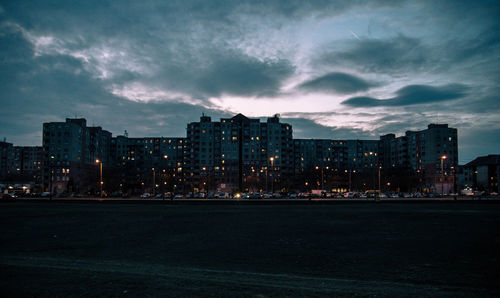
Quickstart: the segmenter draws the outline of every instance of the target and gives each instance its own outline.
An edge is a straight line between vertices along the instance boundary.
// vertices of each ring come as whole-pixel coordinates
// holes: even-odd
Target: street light
[[[345,169],[346,174],[348,171],[349,175],[349,186],[348,191],[351,192],[351,188],[352,182],[351,176],[352,172],[355,172],[355,169],[354,171],[351,169],[348,170],[350,171],[346,170]]]
[[[100,177],[99,181],[100,189],[100,196],[102,197],[103,188],[102,171],[102,162],[98,159],[96,159],[96,163],[99,164],[100,168]]]
[[[448,158],[446,157],[448,156],[445,155],[441,156],[441,177],[442,175],[441,180],[442,178],[441,182],[442,186],[441,196],[445,195],[444,194],[444,168],[443,163],[444,165],[444,159]]]
[[[54,168],[53,162],[54,156],[52,155],[50,156],[49,165],[48,163],[50,177],[49,184],[49,199],[52,200],[52,196],[53,196],[52,192],[53,178],[53,166]]]
[[[274,193],[274,157],[270,157],[271,165],[272,174],[271,172],[272,181],[271,182],[272,186],[271,190],[272,188],[272,193]]]
[[[324,169],[325,168],[321,167],[321,190],[324,190]],[[319,166],[314,167],[317,169],[315,170],[319,170]]]
[[[381,192],[381,171],[382,167],[380,166],[379,165],[378,172],[378,185],[379,195]]]
[[[153,195],[157,194],[156,193],[156,180],[154,179],[156,179],[155,175],[156,177],[155,172],[155,168],[152,168],[153,176]]]

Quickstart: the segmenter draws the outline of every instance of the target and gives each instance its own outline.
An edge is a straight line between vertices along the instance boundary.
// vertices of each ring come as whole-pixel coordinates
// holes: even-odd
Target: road
[[[0,202],[0,296],[5,297],[32,296],[329,296],[409,297],[436,296],[445,297],[499,297],[500,204],[496,202],[402,202],[362,203],[350,202],[299,204],[152,204],[133,202],[22,202]]]

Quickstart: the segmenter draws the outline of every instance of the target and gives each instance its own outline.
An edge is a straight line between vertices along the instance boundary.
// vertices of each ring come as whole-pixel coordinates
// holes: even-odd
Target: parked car
[[[354,198],[356,194],[357,193],[351,192],[347,192],[345,193],[344,194],[344,198]]]
[[[144,193],[139,197],[142,198],[150,198],[151,196],[151,194],[149,193]]]
[[[249,198],[252,199],[260,199],[262,198],[260,193],[253,193],[249,195]]]
[[[272,197],[272,195],[268,193],[264,193],[263,195],[262,193],[262,198],[265,199],[271,199]]]
[[[221,199],[229,198],[229,194],[225,192],[218,192],[214,194],[215,198],[223,198]]]
[[[3,194],[2,198],[5,199],[14,199],[18,197],[15,193],[11,192],[13,193],[7,193]]]
[[[193,197],[199,199],[201,199],[206,197],[206,193],[202,192],[197,192],[199,193],[195,193]]]
[[[307,193],[300,193],[296,196],[299,198],[303,198],[302,199],[310,197],[309,196],[309,194]]]

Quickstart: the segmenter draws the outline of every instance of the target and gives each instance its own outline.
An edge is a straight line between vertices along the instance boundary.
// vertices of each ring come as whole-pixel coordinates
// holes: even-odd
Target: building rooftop
[[[500,154],[496,154],[498,155],[492,155],[482,156],[478,157],[472,161],[466,164],[465,166],[471,166],[490,165],[500,165]]]

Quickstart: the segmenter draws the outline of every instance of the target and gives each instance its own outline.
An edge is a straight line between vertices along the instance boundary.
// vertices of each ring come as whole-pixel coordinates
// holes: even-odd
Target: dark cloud
[[[401,106],[423,104],[433,103],[458,99],[466,96],[467,87],[460,84],[451,84],[445,86],[437,87],[422,85],[411,85],[401,88],[396,92],[397,96],[389,99],[377,99],[369,97],[353,97],[342,102],[342,104],[354,107],[365,107],[388,106]]]
[[[487,57],[494,53],[498,53],[500,46],[500,24],[496,24],[496,25],[489,27],[477,34],[471,37],[470,40],[452,40],[447,44],[447,48],[454,48],[454,51],[451,52],[453,55],[452,59],[455,61],[461,61],[470,59],[475,58],[482,58]]]
[[[337,15],[353,8],[367,6],[380,8],[390,6],[399,6],[401,1],[387,0],[376,0],[368,2],[357,0],[311,0],[307,1],[295,0],[276,0],[262,1],[242,0],[238,1],[226,0],[218,0],[206,1],[202,0],[144,1],[139,2],[131,0],[118,1],[89,0],[81,2],[53,1],[25,1],[21,4],[13,1],[2,4],[7,13],[32,28],[39,27],[49,28],[53,30],[67,30],[60,26],[60,21],[76,24],[86,22],[86,28],[101,25],[101,30],[117,31],[114,22],[118,20],[123,23],[134,25],[129,28],[133,32],[139,27],[154,22],[169,20],[182,24],[182,22],[190,24],[194,21],[209,24],[222,23],[232,25],[238,22],[238,17],[244,15],[260,19],[264,17],[291,19],[301,19],[316,14],[323,16]],[[147,14],[148,18],[139,17]]]
[[[283,117],[280,121],[291,124],[293,128],[293,138],[316,139],[362,139],[373,139],[378,137],[360,129],[350,128],[336,127],[332,127],[321,125],[310,119],[304,118],[293,118]]]
[[[282,82],[294,73],[295,68],[287,59],[278,57],[272,58],[253,57],[230,45],[229,41],[242,36],[247,24],[240,24],[238,14],[258,14],[255,10],[264,11],[264,6],[260,4],[241,3],[232,1],[169,1],[165,3],[148,1],[139,5],[134,1],[127,3],[85,1],[84,3],[59,3],[29,2],[22,5],[8,2],[5,8],[8,22],[14,22],[39,36],[52,36],[56,38],[55,50],[65,50],[67,55],[72,51],[84,56],[89,66],[94,67],[106,62],[105,68],[111,76],[103,78],[102,84],[108,86],[130,82],[137,82],[157,88],[166,88],[171,91],[185,93],[200,99],[227,94],[251,96],[272,95],[278,92]],[[284,15],[293,14],[299,10],[299,3],[295,3]],[[111,63],[102,58],[111,54],[124,56],[113,58],[115,63]],[[147,18],[137,17],[147,14]],[[136,69],[138,64],[143,69]],[[309,10],[315,7],[307,6]]]
[[[116,134],[128,130],[131,136],[185,136],[185,124],[196,120],[203,113],[217,117],[224,117],[230,115],[222,111],[209,109],[199,106],[180,102],[174,98],[164,102],[135,102],[113,95],[102,85],[102,81],[93,77],[83,66],[80,60],[64,55],[51,55],[35,56],[32,48],[19,32],[11,31],[0,36],[0,44],[8,43],[21,50],[17,56],[14,55],[0,61],[0,87],[1,91],[0,128],[0,137],[7,137],[8,141],[13,142],[17,145],[41,144],[41,135],[42,123],[52,121],[63,121],[67,117],[86,117],[89,125],[99,125]]]
[[[343,50],[334,48],[332,49],[327,48],[322,50],[323,52],[315,61],[315,65],[344,65],[355,66],[356,68],[366,72],[373,72],[377,73],[382,72],[387,73],[410,69],[417,70],[429,63],[430,58],[427,54],[427,49],[419,39],[405,36],[401,34],[395,37],[386,39],[366,39],[346,41],[347,47]]]
[[[254,57],[235,52],[229,53],[209,52],[207,56],[207,61],[202,64],[191,64],[178,71],[173,71],[169,65],[165,65],[164,79],[166,84],[173,89],[177,86],[183,86],[182,91],[189,90],[193,93],[197,93],[201,96],[218,96],[222,94],[245,95],[273,95],[277,93],[281,85],[281,82],[293,74],[294,68],[288,60],[266,60],[262,61]]]
[[[346,94],[353,93],[361,91],[365,91],[372,87],[378,85],[358,77],[346,73],[336,72],[332,72],[322,76],[305,82],[300,85],[299,88],[304,90],[311,91],[322,91],[338,93],[342,94]]]

